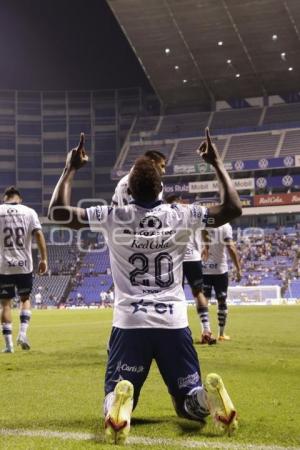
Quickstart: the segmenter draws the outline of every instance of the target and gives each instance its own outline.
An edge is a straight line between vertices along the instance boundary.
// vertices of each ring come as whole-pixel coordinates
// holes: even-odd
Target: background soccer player
[[[113,321],[105,383],[105,432],[108,440],[115,443],[122,443],[129,433],[132,408],[137,403],[140,391],[147,377],[153,359],[155,359],[172,398],[177,414],[188,419],[201,421],[210,413],[217,422],[229,427],[235,424],[236,412],[220,377],[214,373],[206,377],[206,392],[202,385],[200,367],[188,327],[187,310],[182,284],[182,263],[190,232],[208,226],[219,226],[242,214],[240,200],[220,157],[206,129],[206,141],[199,147],[203,159],[214,167],[222,188],[221,204],[208,209],[197,205],[166,205],[157,199],[161,190],[161,176],[149,158],[141,157],[136,161],[129,178],[129,189],[136,203],[120,208],[101,206],[85,209],[70,207],[70,201],[72,181],[76,171],[87,161],[82,134],[79,146],[68,154],[65,168],[52,196],[49,208],[49,218],[68,222],[68,226],[75,229],[83,228],[87,222],[92,231],[103,232],[110,250],[111,266],[115,289],[115,303]]]
[[[47,253],[45,240],[37,214],[34,210],[22,204],[22,198],[20,193],[15,187],[9,187],[4,193],[3,202],[0,206],[0,296],[2,307],[1,319],[2,327],[2,331],[5,342],[5,348],[2,352],[9,353],[13,353],[14,349],[12,335],[12,316],[11,307],[12,299],[17,293],[20,297],[20,327],[17,342],[23,350],[29,350],[30,346],[27,337],[27,331],[31,316],[30,294],[32,289],[33,277],[33,266],[31,246],[32,246],[32,238],[35,237],[38,247],[40,255],[40,261],[38,270],[40,274],[44,274],[47,270]]]
[[[208,345],[216,344],[216,340],[212,334],[210,325],[208,302],[203,293],[203,277],[201,255],[202,240],[200,231],[192,234],[188,243],[184,257],[183,266],[183,288],[185,279],[186,278],[192,291],[195,300],[197,312],[199,317],[202,329],[202,335],[199,342],[202,344],[210,344]],[[177,203],[183,203],[180,197],[174,195],[169,197],[165,200],[170,204]]]
[[[233,238],[231,225],[227,223],[220,227],[212,230],[205,230],[202,232],[205,243],[205,248],[203,252],[203,284],[205,297],[209,300],[214,289],[216,299],[218,303],[218,340],[223,341],[230,340],[229,336],[225,334],[225,328],[228,314],[227,303],[228,281],[228,268],[227,251],[232,260],[236,270],[236,278],[239,282],[242,277],[240,260]]]
[[[123,206],[129,204],[133,199],[129,191],[129,184],[128,186],[130,173],[131,172],[120,179],[115,189],[114,194],[112,198],[112,205],[117,206]],[[150,159],[162,177],[165,173],[166,167],[166,158],[164,154],[158,151],[154,150],[149,150],[143,155]],[[159,199],[162,199],[162,190],[159,195]]]

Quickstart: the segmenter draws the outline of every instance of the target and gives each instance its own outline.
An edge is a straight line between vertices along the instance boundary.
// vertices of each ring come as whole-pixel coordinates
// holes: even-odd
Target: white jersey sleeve
[[[42,228],[40,221],[36,212],[32,209],[30,209],[31,213],[31,220],[30,224],[31,228],[31,233],[35,232],[33,231],[41,230]]]
[[[41,228],[41,224],[35,211],[21,204],[7,204],[0,205],[0,274],[6,275],[31,273],[33,271],[32,248],[32,235],[34,231]]]
[[[133,201],[133,197],[129,194],[128,189],[129,174],[128,174],[126,175],[120,179],[115,189],[114,196],[113,194],[112,200],[113,204],[121,207],[122,206],[126,205]]]
[[[119,208],[100,206],[87,209],[87,214],[90,225],[92,231],[102,231],[109,246],[112,273],[115,289],[115,301],[113,325],[120,328],[182,328],[187,326],[187,311],[184,293],[182,287],[182,264],[190,232],[205,226],[206,209],[198,206],[183,207],[182,205],[169,205],[158,202],[157,206],[147,209],[134,204]]]
[[[222,226],[223,237],[224,241],[229,241],[233,239],[233,234],[231,225],[228,223]]]

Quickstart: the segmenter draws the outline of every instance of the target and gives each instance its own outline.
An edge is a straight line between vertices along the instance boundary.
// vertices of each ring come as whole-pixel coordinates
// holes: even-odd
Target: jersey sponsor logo
[[[145,216],[140,222],[139,227],[142,228],[153,228],[158,229],[162,228],[162,223],[160,219],[158,217],[154,216]]]
[[[14,208],[9,208],[7,211],[7,213],[11,215],[19,213],[18,212],[18,210]]]
[[[193,386],[198,383],[200,379],[199,374],[198,372],[194,372],[193,374],[189,374],[189,375],[185,377],[181,377],[177,379],[179,389],[182,389],[191,386]]]
[[[140,365],[141,366],[129,366],[128,364],[121,361],[118,361],[116,371],[119,372],[124,371],[134,373],[140,373],[144,371],[144,366]]]
[[[149,309],[151,306],[151,311],[153,311],[159,314],[164,314],[168,312],[168,313],[172,315],[173,313],[173,307],[174,305],[170,303],[155,303],[152,301],[146,301],[143,299],[138,302],[132,302],[131,305],[133,308],[133,314],[140,312],[147,314],[150,312]]]
[[[217,269],[218,265],[218,263],[203,263],[203,268],[206,269]]]
[[[134,239],[131,245],[131,248],[144,249],[164,249],[169,247],[169,242],[163,239],[161,242],[148,241],[144,242],[139,242],[138,240]]]
[[[146,294],[153,294],[160,293],[160,291],[158,290],[152,289],[154,290],[143,290],[143,293]]]

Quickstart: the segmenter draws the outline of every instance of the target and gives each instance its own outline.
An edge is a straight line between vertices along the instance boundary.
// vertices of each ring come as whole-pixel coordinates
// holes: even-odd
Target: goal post
[[[271,305],[281,304],[282,302],[280,286],[276,285],[267,285],[262,286],[258,285],[259,286],[234,286],[228,288],[228,303],[233,304],[258,304],[262,305],[273,304]]]

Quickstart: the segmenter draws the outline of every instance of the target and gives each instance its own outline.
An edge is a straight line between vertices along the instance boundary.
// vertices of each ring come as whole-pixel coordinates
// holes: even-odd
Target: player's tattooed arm
[[[79,143],[77,147],[69,151],[66,160],[66,164],[62,174],[55,188],[51,198],[48,210],[48,217],[50,220],[62,223],[67,227],[75,229],[78,229],[86,227],[88,222],[87,219],[86,210],[82,208],[74,207],[70,205],[72,184],[76,172],[87,163],[88,159],[84,146],[84,133],[81,133]]]
[[[199,146],[198,153],[200,154],[204,161],[210,164],[214,167],[219,182],[221,203],[208,209],[208,215],[207,226],[214,227],[218,227],[238,217],[242,214],[242,208],[238,193],[225,167],[216,147],[212,142],[210,137],[209,128],[206,128],[206,140]]]

